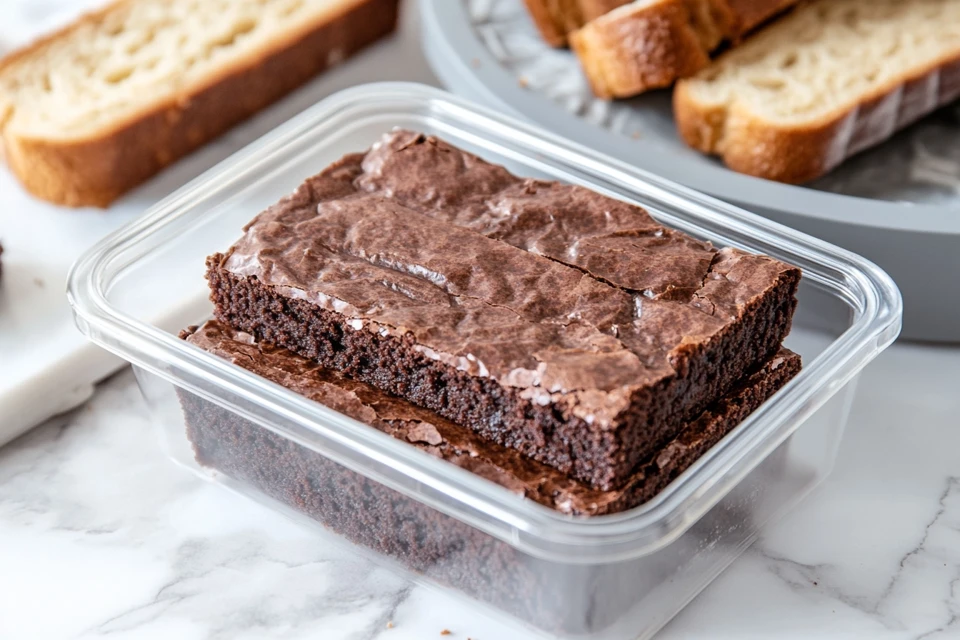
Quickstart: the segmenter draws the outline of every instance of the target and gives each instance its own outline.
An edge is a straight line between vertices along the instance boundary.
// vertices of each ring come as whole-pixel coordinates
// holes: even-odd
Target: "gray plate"
[[[937,113],[883,145],[851,160],[835,172],[808,187],[788,186],[739,174],[685,147],[676,135],[671,116],[670,96],[661,91],[628,101],[609,103],[593,99],[571,53],[548,48],[539,38],[519,0],[420,0],[425,54],[439,78],[456,93],[531,120],[634,165],[734,203],[805,232],[839,244],[878,263],[893,276],[901,288],[905,300],[904,338],[935,341],[960,341],[960,157],[960,107]]]

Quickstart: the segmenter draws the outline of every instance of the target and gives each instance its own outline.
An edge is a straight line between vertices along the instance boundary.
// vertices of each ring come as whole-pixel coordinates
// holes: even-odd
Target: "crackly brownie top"
[[[516,177],[508,171],[432,137],[401,130],[386,135],[365,154],[351,154],[302,184],[293,194],[262,213],[245,228],[245,236],[222,257],[221,266],[237,275],[254,277],[283,296],[306,300],[347,317],[350,328],[411,337],[424,354],[476,375],[489,376],[541,403],[563,403],[585,420],[607,422],[628,404],[631,393],[671,375],[687,348],[705,342],[738,319],[745,305],[770,290],[791,267],[772,259],[710,245],[656,223],[644,209],[573,185]]]
[[[697,420],[688,424],[678,437],[663,447],[654,459],[641,466],[621,489],[609,491],[596,490],[548,466],[530,459],[515,451],[484,439],[468,429],[458,426],[431,412],[278,347],[256,342],[252,336],[235,330],[215,320],[183,333],[188,342],[302,395],[494,482],[518,494],[565,513],[589,515],[612,512],[620,508],[621,498],[690,450],[696,451],[715,417],[709,410]],[[797,367],[798,355],[783,350],[748,380],[744,386],[758,385],[780,366]]]

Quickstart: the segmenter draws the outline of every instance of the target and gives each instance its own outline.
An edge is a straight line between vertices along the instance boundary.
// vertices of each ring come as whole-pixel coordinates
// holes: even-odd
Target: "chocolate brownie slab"
[[[792,377],[800,369],[800,358],[785,349],[739,384],[732,393],[715,403],[698,418],[684,425],[678,436],[634,470],[623,489],[600,491],[507,448],[488,441],[469,430],[454,424],[429,411],[387,394],[369,384],[352,379],[279,347],[254,341],[251,335],[236,331],[215,320],[182,335],[188,342],[355,419],[560,512],[578,515],[597,515],[618,512],[634,507],[650,499]],[[198,458],[203,462],[208,445],[197,447]],[[196,444],[201,441],[193,431],[190,439]],[[251,458],[261,459],[260,454],[250,451]]]
[[[710,563],[709,553],[730,553],[700,544],[704,538],[714,540],[716,531],[750,531],[751,511],[742,509],[760,494],[769,480],[755,479],[740,488],[751,498],[733,498],[730,506],[714,508],[688,535],[655,554],[613,564],[589,565],[537,558],[341,466],[314,451],[186,391],[178,389],[190,439],[198,462],[289,506],[349,540],[390,557],[407,567],[509,612],[548,631],[575,634],[598,632],[621,620],[654,592],[664,590],[696,561]],[[800,360],[785,350],[684,430],[680,437],[635,472],[630,488],[604,495],[503,447],[484,441],[465,429],[278,348],[251,342],[251,338],[212,322],[183,336],[191,343],[374,426],[453,463],[476,458],[466,468],[551,507],[570,513],[600,514],[625,509],[654,494],[795,374]],[[735,535],[726,542],[736,546],[744,541]],[[762,467],[780,464],[776,459],[768,459]]]
[[[402,397],[604,491],[622,486],[634,467],[676,435],[681,426],[727,392],[745,374],[775,354],[790,325],[800,271],[772,259],[714,247],[657,224],[643,209],[576,187],[521,178],[436,140],[405,131],[387,136],[366,155],[352,154],[303,184],[295,193],[255,218],[237,245],[208,259],[208,275],[217,317],[225,323]]]

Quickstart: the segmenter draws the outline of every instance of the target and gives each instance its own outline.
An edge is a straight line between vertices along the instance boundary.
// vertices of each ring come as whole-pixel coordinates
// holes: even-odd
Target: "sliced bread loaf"
[[[10,168],[31,193],[53,202],[73,206],[104,206],[166,166],[266,106],[331,65],[394,29],[399,0],[120,0],[0,61],[0,147]]]
[[[720,155],[729,167],[740,172],[789,183],[803,183],[824,174],[850,156],[877,143],[941,105],[960,97],[960,3],[956,0],[821,0],[806,5],[761,31],[692,78],[679,82],[674,94],[674,110],[679,132],[686,142],[703,153]]]
[[[603,98],[620,98],[634,96],[648,90],[670,86],[678,79],[690,76],[710,64],[710,54],[725,42],[736,42],[747,32],[794,4],[798,0],[637,0],[593,20],[569,35],[570,44],[576,53],[595,94]]]

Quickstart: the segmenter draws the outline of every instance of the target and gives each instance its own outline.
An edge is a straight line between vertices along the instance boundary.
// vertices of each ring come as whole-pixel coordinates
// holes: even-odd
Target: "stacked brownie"
[[[233,248],[208,258],[207,271],[216,319],[182,334],[189,342],[460,467],[561,512],[593,516],[627,510],[651,498],[799,371],[799,357],[781,347],[795,309],[799,270],[768,257],[715,247],[655,222],[643,209],[576,186],[522,178],[433,137],[397,130],[385,136],[366,153],[346,156],[253,220]],[[509,588],[485,576],[492,554],[509,565],[509,548],[332,463],[309,450],[192,396],[181,395],[198,461],[249,483],[354,540],[394,556],[419,571],[444,564],[440,577],[486,600],[529,600],[529,590],[549,588],[532,571],[529,581]],[[580,620],[571,626],[592,627],[596,621]],[[476,569],[468,579],[463,562]]]
[[[613,491],[597,489],[457,425],[432,412],[384,392],[370,384],[349,377],[272,344],[257,341],[250,335],[233,329],[214,319],[200,326],[183,331],[182,337],[192,344],[296,392],[528,498],[562,512],[579,515],[596,515],[618,512],[647,501],[800,370],[799,357],[784,349],[696,418],[684,424],[679,434],[650,459],[636,468],[623,485]],[[212,454],[220,437],[224,438],[222,416],[217,425],[204,425],[194,419],[188,426],[193,443],[207,442],[196,449],[200,461],[218,466]],[[250,458],[230,470],[236,473],[254,463],[264,464],[263,453],[240,449],[239,454]],[[274,465],[289,471],[300,466],[272,460],[262,472],[269,474]],[[211,429],[218,430],[218,438],[209,442]],[[302,480],[291,485],[310,485]]]

